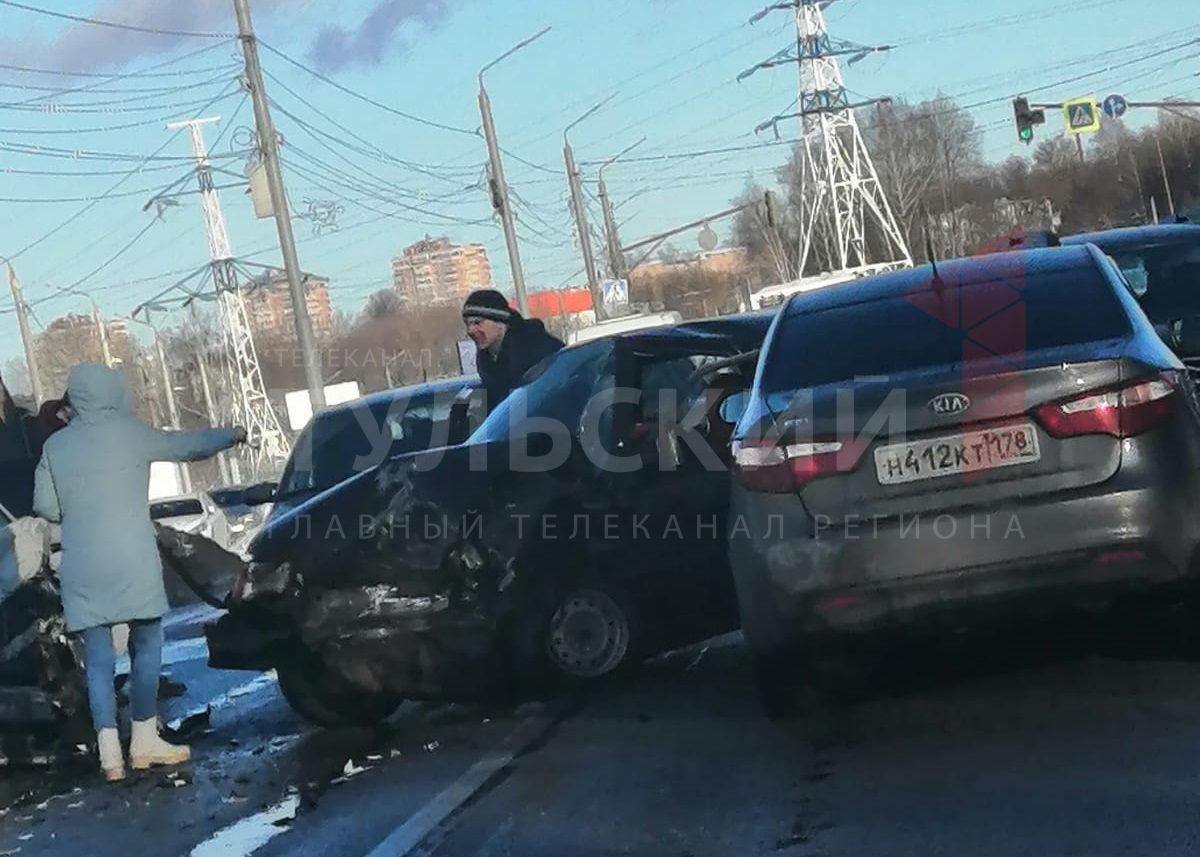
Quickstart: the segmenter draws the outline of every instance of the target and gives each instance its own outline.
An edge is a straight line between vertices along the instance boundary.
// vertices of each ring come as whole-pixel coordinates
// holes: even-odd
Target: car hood
[[[306,498],[298,498],[291,507],[280,503],[248,549],[254,562],[273,563],[324,556],[353,543],[374,543],[385,529],[389,535],[423,539],[427,533],[432,536],[451,526],[450,518],[478,509],[490,492],[495,473],[473,466],[473,459],[494,458],[494,444],[429,450],[397,457],[362,472],[332,488]]]
[[[411,597],[442,596],[464,588],[497,591],[498,581],[508,574],[522,540],[532,532],[532,516],[563,488],[574,468],[566,466],[535,472],[522,472],[511,466],[509,443],[500,441],[447,448],[398,457],[362,473],[269,522],[250,544],[250,560],[263,567],[288,563],[299,585],[308,590],[345,590],[388,585]]]

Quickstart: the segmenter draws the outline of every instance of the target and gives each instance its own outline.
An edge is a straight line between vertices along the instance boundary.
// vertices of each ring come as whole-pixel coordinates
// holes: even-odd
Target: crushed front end
[[[251,546],[252,561],[243,567],[227,600],[228,613],[207,628],[211,667],[227,669],[284,670],[316,661],[321,671],[357,692],[395,694],[406,698],[466,701],[495,698],[512,686],[512,667],[504,630],[512,614],[515,545],[502,525],[509,516],[489,514],[487,473],[473,474],[471,479],[453,479],[457,450],[447,450],[436,479],[424,477],[411,460],[394,461],[373,472],[364,473],[269,524]]]

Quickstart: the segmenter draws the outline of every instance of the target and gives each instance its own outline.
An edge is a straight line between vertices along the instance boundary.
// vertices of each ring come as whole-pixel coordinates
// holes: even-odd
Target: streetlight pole
[[[36,406],[40,406],[44,400],[44,392],[32,332],[29,324],[28,313],[29,308],[24,299],[22,287],[9,259],[3,258],[7,267],[8,277],[24,351],[32,395]]]
[[[500,215],[518,308],[522,315],[528,315],[526,288],[513,215],[491,108],[490,98],[484,85],[483,74],[506,58],[550,31],[548,27],[538,33],[522,41],[482,68],[477,75],[479,91],[478,98],[489,163],[489,181],[493,210]]]
[[[614,279],[619,280],[626,276],[625,264],[621,248],[614,210],[609,197],[604,177],[604,170],[610,165],[634,149],[647,139],[643,136],[640,140],[627,147],[615,156],[604,162],[598,169],[598,190],[604,221],[607,246],[611,272]]]
[[[605,320],[608,316],[592,250],[582,186],[579,171],[569,139],[570,130],[599,110],[612,96],[590,109],[567,126],[563,131],[564,149],[564,160],[569,186],[572,214],[574,219],[588,283],[592,296],[594,311],[598,321]]]
[[[91,294],[72,288],[64,287],[59,289],[60,292],[85,298],[89,301],[92,311],[92,319],[97,331],[104,364],[110,368],[114,364],[106,325],[95,299]]]

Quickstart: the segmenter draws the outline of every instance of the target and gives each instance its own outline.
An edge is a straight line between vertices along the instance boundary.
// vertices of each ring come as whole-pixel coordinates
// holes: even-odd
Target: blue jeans
[[[164,636],[161,619],[130,621],[129,645],[131,669],[129,686],[131,717],[135,722],[147,720],[157,716],[157,700]],[[111,626],[99,626],[84,630],[81,634],[84,646],[87,689],[93,724],[96,729],[117,728],[117,707],[114,686],[116,659]]]

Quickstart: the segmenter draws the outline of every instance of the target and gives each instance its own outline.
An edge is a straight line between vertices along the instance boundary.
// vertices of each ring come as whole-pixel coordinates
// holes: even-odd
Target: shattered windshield
[[[1110,253],[1133,289],[1148,317],[1155,323],[1166,322],[1183,316],[1200,314],[1200,236],[1196,240],[1185,243],[1144,247],[1133,250]]]
[[[563,425],[573,434],[578,432],[582,414],[590,398],[606,385],[612,386],[614,340],[608,339],[563,350],[535,370],[536,375],[523,386],[516,389],[493,411],[468,439],[468,443],[480,443],[504,440],[528,431],[532,420],[553,420]]]

